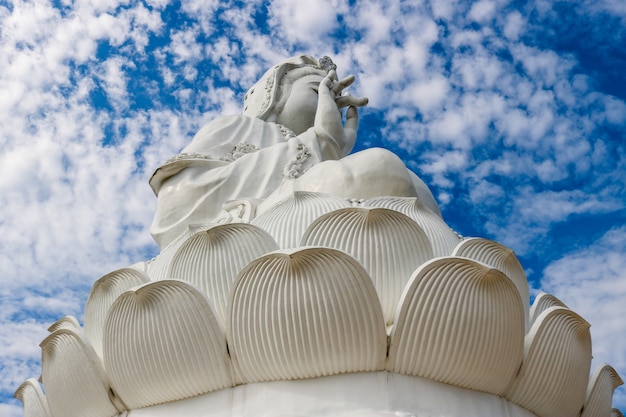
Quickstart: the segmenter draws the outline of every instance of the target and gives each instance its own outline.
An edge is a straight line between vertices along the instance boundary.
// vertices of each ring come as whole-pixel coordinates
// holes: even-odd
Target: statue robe
[[[311,166],[326,159],[337,159],[339,155],[332,146],[327,146],[318,139],[311,129],[298,136],[290,135],[279,125],[244,116],[227,116],[215,120],[201,129],[185,149],[158,169],[151,178],[150,184],[158,198],[156,212],[151,228],[151,234],[162,249],[187,230],[189,225],[209,223],[218,217],[225,202],[240,199],[263,199],[273,192],[283,181],[297,177]]]

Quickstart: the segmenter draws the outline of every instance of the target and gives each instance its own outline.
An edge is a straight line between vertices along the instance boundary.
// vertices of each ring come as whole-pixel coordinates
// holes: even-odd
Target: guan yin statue
[[[294,416],[599,417],[622,416],[612,405],[613,390],[623,382],[613,368],[604,364],[591,374],[591,342],[588,323],[553,296],[540,293],[530,307],[528,284],[523,269],[512,250],[487,239],[461,237],[447,226],[429,189],[397,156],[380,148],[349,154],[356,140],[359,107],[368,99],[342,94],[355,77],[338,78],[331,59],[296,56],[273,66],[246,94],[242,115],[218,118],[200,130],[187,147],[156,170],[149,183],[157,196],[157,208],[151,231],[162,251],[153,259],[106,274],[95,282],[85,306],[83,328],[74,317],[64,317],[50,327],[50,334],[42,343],[42,383],[30,378],[16,390],[27,417],[143,417]]]

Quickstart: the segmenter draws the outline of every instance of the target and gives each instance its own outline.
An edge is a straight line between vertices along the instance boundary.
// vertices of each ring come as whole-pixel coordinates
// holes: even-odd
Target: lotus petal
[[[95,282],[86,301],[84,317],[84,329],[85,335],[92,345],[100,358],[103,356],[102,347],[103,328],[106,316],[112,304],[124,291],[149,281],[148,277],[143,273],[133,268],[124,268],[112,272],[104,276]]]
[[[612,366],[604,364],[596,368],[596,370],[590,381],[587,391],[585,403],[581,417],[597,417],[601,416],[610,417],[612,410],[612,403],[613,391],[619,386],[623,384],[623,381]]]
[[[591,361],[591,342],[588,323],[573,311],[562,307],[550,307],[541,313],[526,336],[524,350],[524,360],[515,381],[505,394],[505,398],[531,411],[541,417],[578,417],[584,403]]]
[[[368,200],[363,205],[370,207],[387,208],[405,214],[416,222],[424,231],[428,237],[432,245],[434,257],[446,256],[450,256],[460,240],[459,236],[445,223],[441,217],[428,208],[417,198],[387,197],[381,197]]]
[[[268,233],[258,227],[248,224],[238,223],[217,226],[196,234],[185,242],[179,249],[172,259],[169,275],[170,277],[183,280],[192,284],[206,294],[211,301],[220,325],[224,328],[227,312],[227,304],[232,284],[240,271],[251,261],[260,256],[278,249],[278,245]]]
[[[262,228],[271,234],[278,243],[281,248],[291,248],[297,246],[306,228],[317,218],[322,215],[331,211],[349,206],[349,203],[344,199],[339,197],[326,194],[310,192],[294,192],[291,197],[283,200],[255,218],[251,223]]]
[[[185,233],[175,239],[163,249],[161,251],[159,255],[147,262],[145,267],[147,274],[152,281],[170,279],[169,272],[172,259],[175,254],[182,245],[191,237],[197,233],[204,231],[214,226],[213,224],[198,224],[196,225],[190,225],[185,232]]]
[[[111,307],[105,322],[103,343],[104,363],[114,388],[128,407],[132,409],[186,398],[231,386],[230,365],[224,337],[207,298],[190,285],[181,281],[165,280],[145,284],[124,292]]]
[[[115,406],[110,397],[110,385],[99,358],[91,346],[82,335],[72,328],[61,328],[50,335],[41,342],[42,354],[42,378],[51,415],[55,417],[79,416],[84,417],[107,417],[116,415],[123,410],[123,406],[116,401]]]
[[[147,267],[146,262],[142,261],[129,265],[127,268],[135,269],[136,270],[142,273],[147,275]]]
[[[315,220],[304,233],[301,243],[302,246],[323,246],[341,250],[351,255],[365,267],[372,279],[379,296],[387,326],[392,324],[401,294],[415,268],[433,257],[432,247],[426,234],[414,221],[404,214],[392,210],[381,208],[344,208],[324,215]]]
[[[530,305],[529,287],[525,273],[514,251],[496,242],[487,239],[479,238],[468,238],[460,242],[454,250],[453,256],[466,257],[483,263],[499,270],[512,280],[519,292],[524,308],[525,318],[525,322],[528,326],[529,305]]]
[[[383,370],[386,353],[386,335],[383,317],[375,290],[367,273],[357,261],[345,253],[330,248],[307,248],[268,254],[250,263],[240,274],[233,287],[230,309],[230,325],[228,331],[229,348],[234,367],[242,383],[310,378],[342,373]]]
[[[57,330],[64,328],[68,328],[73,329],[79,332],[82,332],[82,329],[78,321],[75,317],[69,315],[60,319],[51,325],[47,330],[51,333],[55,332]]]
[[[615,408],[614,407],[611,411],[611,417],[624,417],[620,410]]]
[[[24,417],[50,417],[51,415],[47,401],[45,396],[38,381],[33,378],[29,378],[19,386],[14,395],[18,399],[23,403],[24,411]]]
[[[450,257],[435,259],[421,266],[416,270],[402,296],[392,333],[387,369],[394,372],[428,378],[445,383],[498,395],[502,393],[513,379],[522,359],[524,334],[524,316],[521,300],[514,284],[501,272],[469,259]]]
[[[568,308],[564,303],[554,296],[543,292],[540,292],[536,297],[532,306],[530,310],[530,316],[529,321],[530,325],[534,324],[537,318],[544,311],[551,307],[561,307]]]

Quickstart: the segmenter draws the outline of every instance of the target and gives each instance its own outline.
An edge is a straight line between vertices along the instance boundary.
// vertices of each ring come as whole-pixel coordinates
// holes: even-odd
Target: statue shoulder
[[[216,155],[225,155],[229,153],[237,146],[245,142],[257,148],[263,148],[284,140],[284,138],[279,126],[273,123],[269,123],[259,119],[242,115],[230,115],[220,117],[210,122],[200,129],[193,138],[190,144],[183,149],[182,153]]]

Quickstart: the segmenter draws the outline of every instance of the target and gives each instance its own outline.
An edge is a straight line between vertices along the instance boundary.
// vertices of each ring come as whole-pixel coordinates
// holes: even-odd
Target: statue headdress
[[[327,73],[332,70],[336,70],[336,66],[331,59],[327,55],[319,59],[306,55],[299,55],[287,59],[276,65],[267,71],[254,86],[249,89],[244,98],[244,104],[243,115],[260,119],[265,120],[270,113],[280,96],[278,87],[283,76],[288,72],[295,69],[308,67],[326,72]]]
[[[201,165],[208,169],[226,165],[239,154],[254,151],[253,147],[246,143],[232,144],[229,140],[207,141],[201,139],[209,134],[215,133],[206,126],[196,134],[192,143],[185,147],[181,153],[171,158],[156,170],[150,180],[150,185],[157,196],[161,186],[166,179],[176,174],[189,166]],[[326,73],[336,69],[336,66],[329,57],[325,56],[318,60],[310,56],[302,55],[289,58],[276,65],[266,72],[260,79],[245,95],[243,115],[258,119],[265,120],[272,110],[280,96],[278,90],[282,77],[289,71],[300,68],[309,68]],[[254,123],[249,120],[245,123]]]

